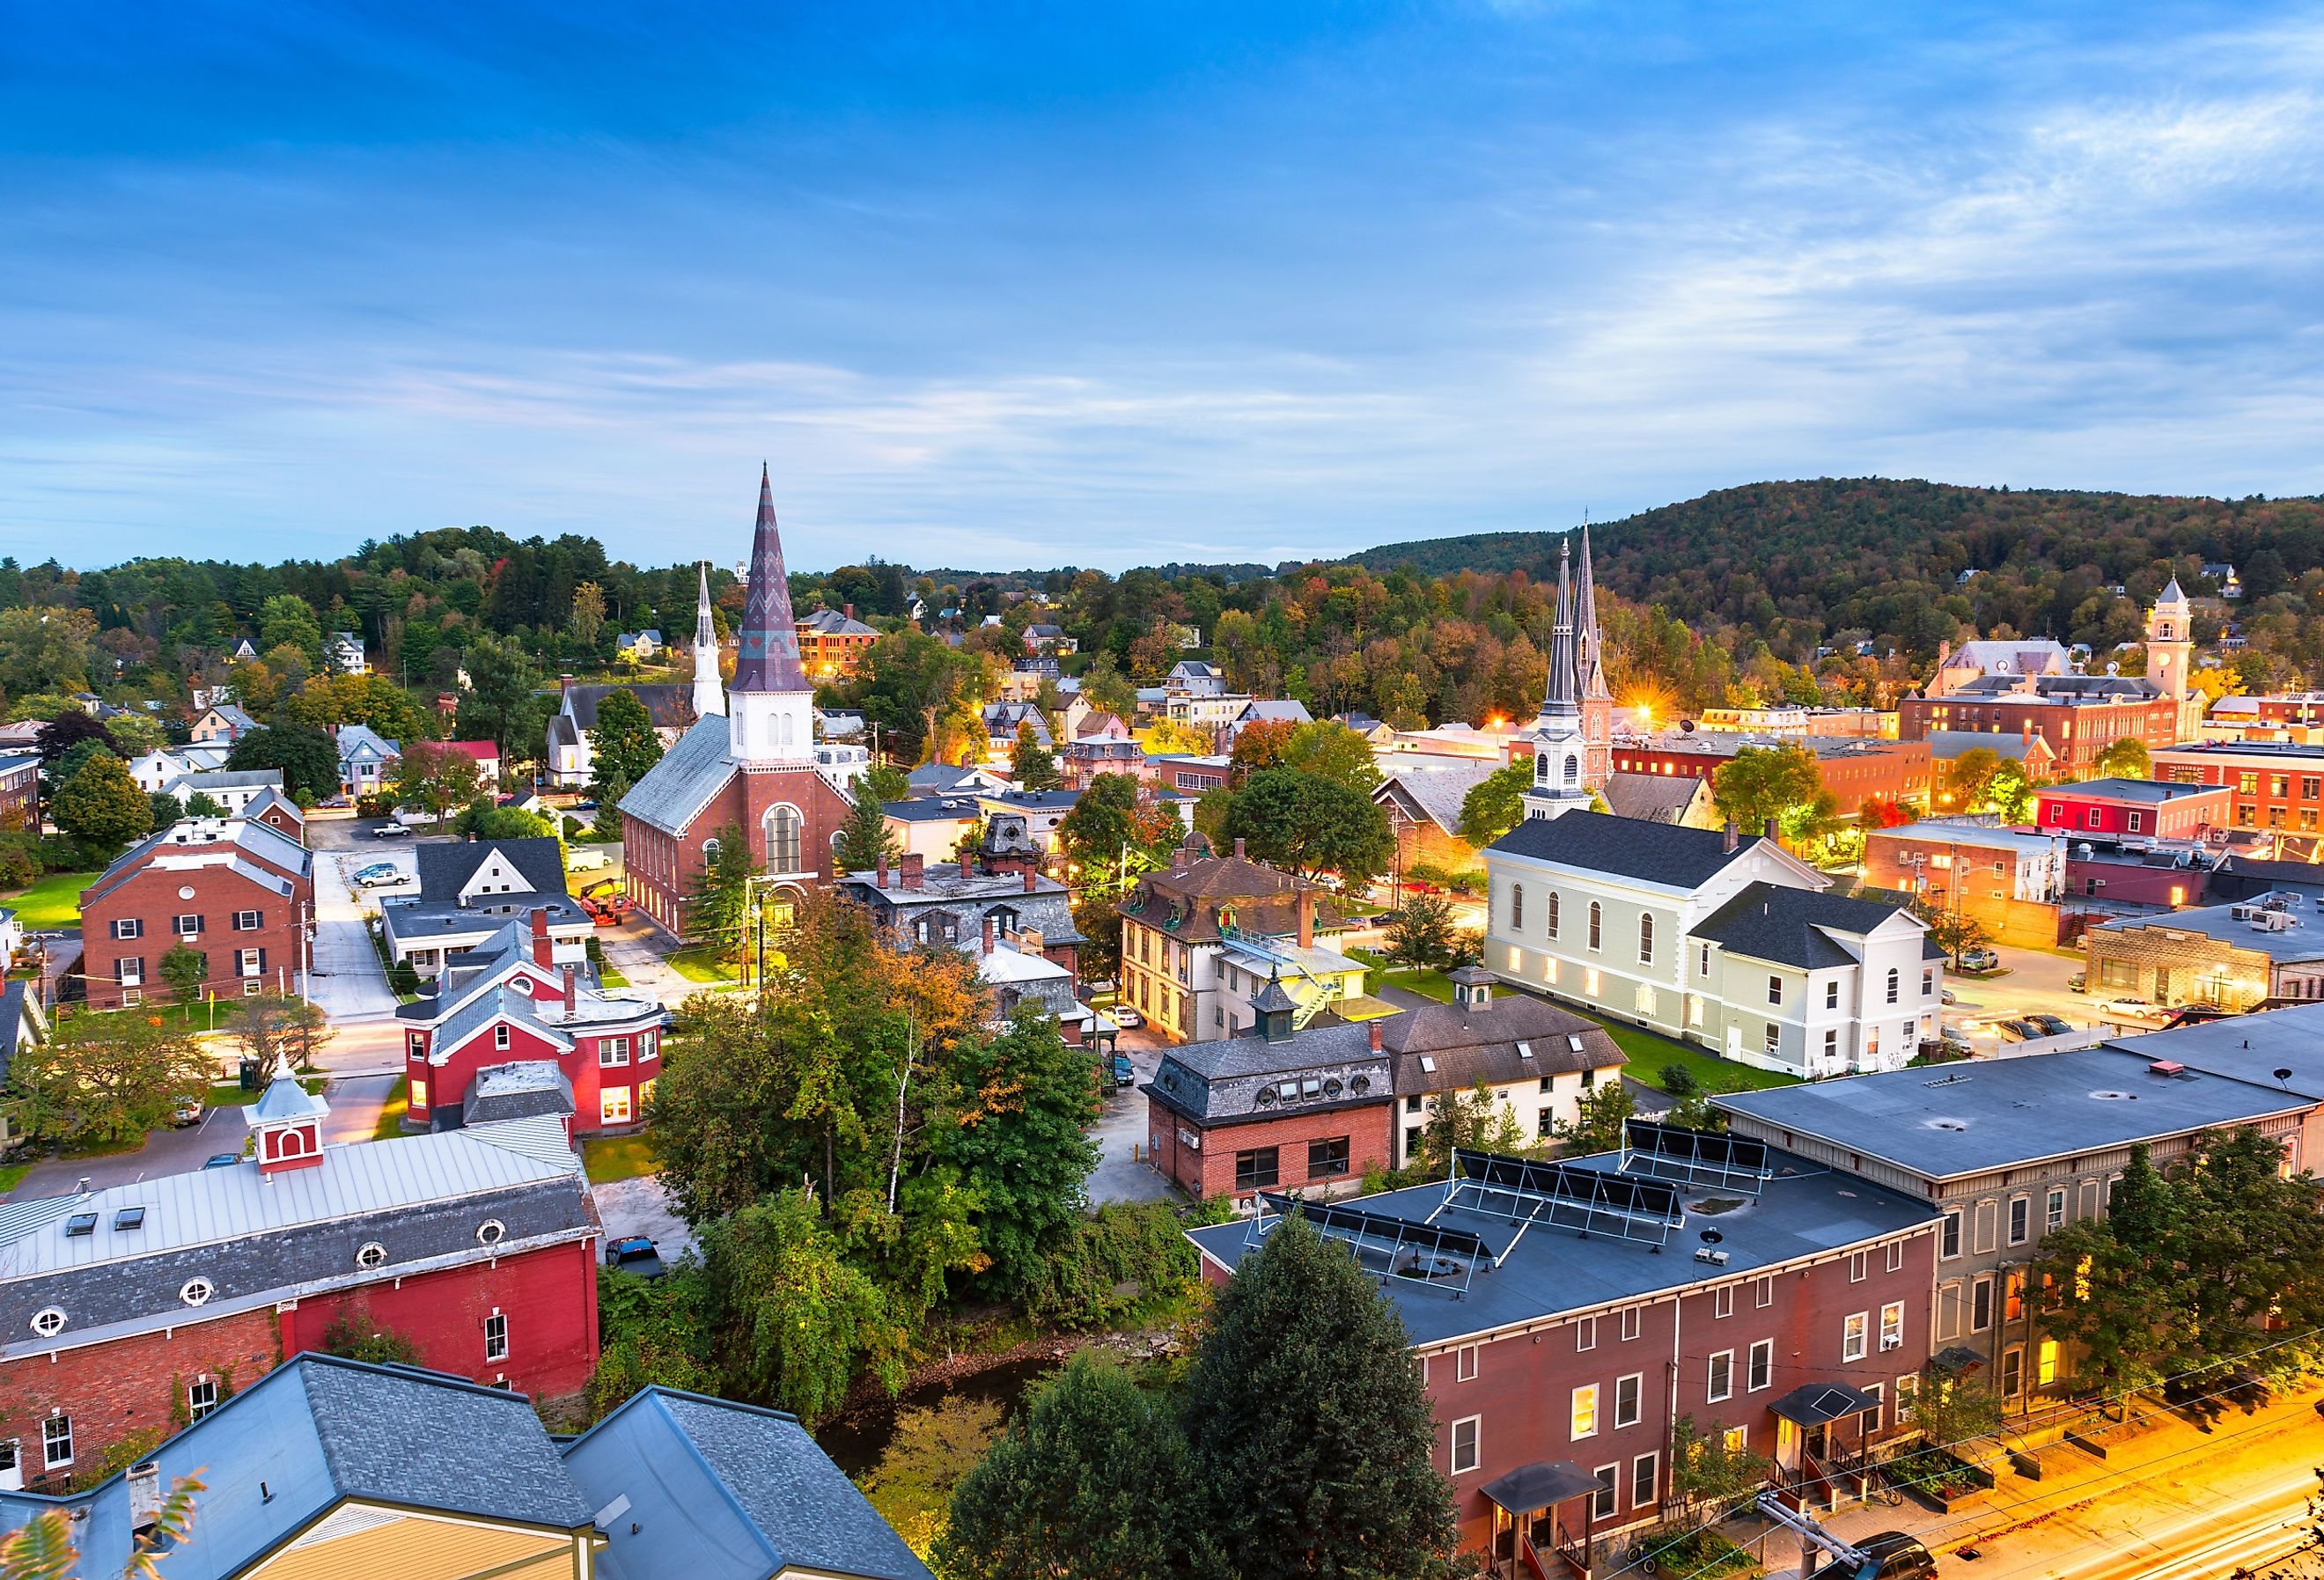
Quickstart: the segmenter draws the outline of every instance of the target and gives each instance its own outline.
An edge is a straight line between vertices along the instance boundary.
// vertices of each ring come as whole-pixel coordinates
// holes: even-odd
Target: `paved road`
[[[2108,1034],[2155,1030],[2158,1023],[2109,1019],[2101,1014],[2102,997],[2075,992],[2067,985],[2069,977],[2083,970],[2081,958],[2040,950],[1997,947],[2005,973],[1987,979],[1949,975],[1945,982],[1958,1001],[1944,1012],[1947,1024],[1969,1031],[1973,1042],[1988,1052],[1999,1047],[1998,1036],[1985,1030],[1989,1021],[2035,1012],[2057,1015],[2079,1028],[2093,1028]]]
[[[392,1016],[396,1002],[369,936],[363,912],[366,902],[350,881],[353,872],[377,860],[392,860],[410,872],[415,861],[405,845],[369,840],[364,834],[376,824],[336,820],[314,824],[309,836],[315,849],[315,930],[310,996],[338,1023],[384,1020]]]
[[[691,1228],[676,1214],[658,1176],[649,1176],[591,1186],[591,1193],[605,1231],[606,1241],[641,1235],[653,1240],[666,1265],[696,1247]]]
[[[1089,1134],[1101,1149],[1101,1159],[1085,1186],[1091,1200],[1096,1204],[1177,1199],[1178,1193],[1159,1172],[1131,1154],[1148,1141],[1147,1099],[1136,1087],[1153,1079],[1167,1045],[1150,1028],[1120,1032],[1117,1047],[1131,1059],[1137,1083],[1128,1087],[1105,1086],[1105,1108]]]
[[[665,964],[665,956],[674,947],[669,936],[644,920],[633,919],[615,928],[599,929],[596,933],[607,961],[619,970],[633,990],[666,1005],[676,1005],[706,985],[690,981]]]

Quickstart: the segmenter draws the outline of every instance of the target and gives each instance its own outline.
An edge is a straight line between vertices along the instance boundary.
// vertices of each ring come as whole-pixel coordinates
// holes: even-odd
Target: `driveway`
[[[1127,1088],[1106,1085],[1103,1111],[1089,1133],[1101,1150],[1101,1160],[1087,1180],[1086,1191],[1093,1204],[1178,1199],[1178,1193],[1161,1174],[1132,1153],[1148,1140],[1147,1099],[1137,1088],[1153,1078],[1167,1044],[1149,1028],[1121,1031],[1116,1046],[1131,1060],[1136,1082]]]
[[[675,1006],[696,992],[705,991],[709,985],[690,981],[666,964],[666,957],[676,947],[666,933],[647,921],[634,919],[614,928],[600,929],[595,931],[607,961],[620,971],[632,989],[665,1005]]]
[[[676,1214],[658,1176],[646,1176],[595,1185],[589,1188],[609,1241],[641,1235],[653,1240],[666,1265],[696,1248],[691,1228]]]
[[[315,921],[309,995],[337,1022],[391,1020],[397,1003],[374,947],[362,913],[363,904],[350,881],[353,872],[377,860],[392,860],[411,872],[415,862],[407,846],[388,850],[364,847],[345,837],[351,825],[331,824],[329,846],[319,841],[315,855]]]
[[[2098,1028],[2107,1033],[2149,1031],[2157,1028],[2150,1023],[2103,1019],[2098,1012],[2102,998],[2074,992],[2067,986],[2068,977],[2084,969],[2081,957],[1998,945],[1993,947],[2006,973],[1983,980],[1947,973],[1944,985],[1954,993],[1957,1003],[1944,1011],[1945,1022],[1969,1031],[1979,1050],[1991,1052],[1997,1036],[1981,1031],[1989,1021],[2034,1012],[2058,1015],[2078,1028]]]

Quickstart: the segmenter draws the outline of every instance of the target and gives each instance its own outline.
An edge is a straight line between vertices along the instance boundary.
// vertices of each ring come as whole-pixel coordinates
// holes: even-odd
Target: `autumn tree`
[[[2096,776],[2145,780],[2152,774],[2152,757],[2146,744],[2136,737],[2124,737],[2116,740],[2101,751],[2092,762]]]
[[[1262,719],[1247,725],[1236,735],[1229,754],[1231,773],[1235,783],[1242,783],[1254,772],[1285,765],[1286,748],[1299,726],[1294,719]]]
[[[1084,890],[1117,890],[1127,887],[1130,876],[1167,853],[1176,842],[1176,818],[1155,805],[1136,775],[1113,773],[1094,775],[1056,828],[1060,851],[1070,864],[1078,869]]]
[[[481,767],[475,759],[448,744],[416,740],[405,745],[392,781],[398,802],[421,809],[439,820],[453,808],[468,804],[481,790]]]
[[[1820,831],[1816,824],[1827,824],[1837,810],[1836,799],[1823,788],[1820,769],[1812,753],[1796,744],[1767,748],[1744,747],[1714,772],[1711,781],[1714,803],[1720,816],[1748,834],[1759,834],[1772,819],[1795,837]]]
[[[2003,761],[1989,748],[1977,746],[1960,753],[1942,770],[1944,792],[1958,809],[1968,812],[1984,805],[1990,782]]]
[[[1370,743],[1342,723],[1327,719],[1296,725],[1281,753],[1282,765],[1333,781],[1369,798],[1383,779],[1376,765]]]
[[[567,625],[583,649],[595,651],[599,635],[606,623],[607,605],[604,590],[595,581],[586,581],[575,587]]]
[[[9,1068],[8,1093],[0,1106],[28,1136],[63,1145],[97,1146],[135,1141],[167,1121],[177,1105],[203,1097],[210,1066],[189,1031],[146,1016],[78,1014],[60,1021],[48,1043],[20,1046]]]
[[[283,1059],[298,1069],[313,1068],[318,1055],[336,1032],[323,1008],[294,995],[270,993],[236,1000],[226,1030],[235,1046],[264,1073],[272,1072]]]

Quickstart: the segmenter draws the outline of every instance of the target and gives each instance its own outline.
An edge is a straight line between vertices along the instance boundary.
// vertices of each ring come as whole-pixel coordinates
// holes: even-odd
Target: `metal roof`
[[[728,721],[722,716],[706,716],[692,725],[622,798],[618,809],[665,833],[678,836],[687,833],[694,822],[732,780],[738,769],[729,754],[731,741]]]
[[[1492,852],[1621,876],[1678,889],[1695,890],[1759,844],[1758,836],[1742,836],[1733,850],[1727,850],[1724,831],[1700,829],[1579,810],[1554,818],[1527,818],[1488,848]]]

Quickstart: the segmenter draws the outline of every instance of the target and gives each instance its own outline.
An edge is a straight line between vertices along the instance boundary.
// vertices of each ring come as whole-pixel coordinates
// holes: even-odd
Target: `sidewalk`
[[[2153,1428],[2110,1449],[2103,1461],[2062,1443],[2039,1451],[2045,1474],[2038,1482],[2016,1474],[2006,1456],[1990,1465],[1997,1484],[1940,1515],[1909,1500],[1898,1508],[1873,1504],[1842,1510],[1823,1520],[1826,1529],[1846,1540],[1860,1540],[1884,1531],[1903,1530],[1919,1537],[1939,1558],[1941,1572],[1953,1572],[1973,1556],[1979,1580],[2034,1580],[2034,1576],[2105,1573],[2111,1565],[2133,1574],[2162,1570],[2163,1556],[2193,1537],[2218,1534],[2232,1501],[2242,1493],[2254,1519],[2265,1520],[2267,1505],[2287,1501],[2296,1510],[2318,1484],[2309,1467],[2324,1455],[2324,1424],[2314,1408],[2320,1392],[2313,1388],[2284,1396],[2250,1415],[2231,1407],[2207,1432],[2143,1397],[2133,1408]],[[1777,1528],[1761,1548],[1770,1580],[1798,1580],[1797,1538]],[[1736,1520],[1724,1529],[1736,1540],[1746,1524]]]

